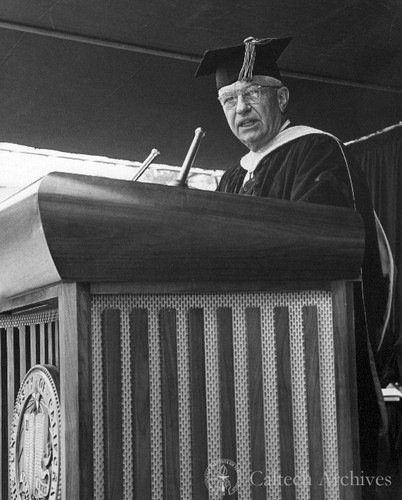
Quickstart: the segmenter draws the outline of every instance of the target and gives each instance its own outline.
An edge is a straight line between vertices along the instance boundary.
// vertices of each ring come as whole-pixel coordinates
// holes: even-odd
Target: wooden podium
[[[297,499],[328,500],[360,498],[359,488],[345,479],[360,474],[354,351],[352,280],[358,279],[364,247],[364,234],[360,217],[352,210],[68,174],[52,173],[0,204],[0,303],[1,403],[0,470],[1,499],[21,498],[21,490],[38,498],[59,498],[63,500],[170,499]]]

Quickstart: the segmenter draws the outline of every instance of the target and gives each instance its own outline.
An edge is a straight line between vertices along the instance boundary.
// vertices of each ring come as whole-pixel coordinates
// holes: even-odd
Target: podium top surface
[[[51,173],[0,204],[0,225],[2,232],[0,243],[0,299],[6,298],[63,281],[98,283],[189,282],[263,282],[353,279],[358,278],[364,250],[364,229],[359,215],[353,210],[303,203],[218,193],[65,173]]]

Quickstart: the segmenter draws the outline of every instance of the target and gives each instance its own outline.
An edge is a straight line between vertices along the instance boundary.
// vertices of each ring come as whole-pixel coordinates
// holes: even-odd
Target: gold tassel
[[[269,43],[274,39],[268,38],[258,39],[253,37],[249,37],[244,40],[245,47],[245,51],[243,63],[242,67],[239,74],[238,81],[251,81],[253,77],[253,71],[256,54],[256,45],[261,45]]]
[[[253,37],[249,37],[244,40],[245,47],[245,51],[243,63],[242,67],[239,74],[238,81],[251,81],[253,76],[253,69],[255,58],[256,53],[255,52],[255,45],[256,41]]]

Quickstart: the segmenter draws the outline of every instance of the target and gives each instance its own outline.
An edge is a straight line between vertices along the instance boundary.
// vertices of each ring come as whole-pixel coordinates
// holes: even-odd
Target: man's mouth
[[[248,128],[254,126],[257,122],[257,120],[253,119],[246,119],[241,121],[240,121],[238,125],[238,128]]]

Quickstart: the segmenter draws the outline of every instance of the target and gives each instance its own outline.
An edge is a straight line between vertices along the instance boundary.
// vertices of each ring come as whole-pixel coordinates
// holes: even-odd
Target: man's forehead
[[[253,84],[262,85],[266,85],[283,86],[283,83],[279,80],[275,78],[264,75],[254,75],[251,81],[237,81],[229,85],[220,88],[217,94],[221,95],[228,92],[232,92],[236,91],[241,90],[246,87]]]

